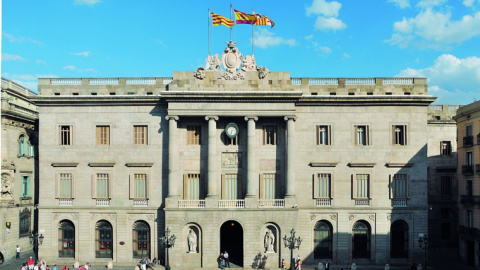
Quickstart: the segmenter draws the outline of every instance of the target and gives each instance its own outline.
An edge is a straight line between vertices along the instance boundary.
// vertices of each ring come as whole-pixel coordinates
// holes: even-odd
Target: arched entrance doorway
[[[221,226],[220,231],[220,251],[219,253],[227,251],[229,255],[230,262],[243,268],[243,229],[239,223],[235,221],[231,220],[226,222]]]

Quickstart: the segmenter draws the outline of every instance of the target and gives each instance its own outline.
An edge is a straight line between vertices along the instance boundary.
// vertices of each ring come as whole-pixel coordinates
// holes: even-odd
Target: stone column
[[[294,122],[297,118],[294,116],[285,116],[284,119],[287,123],[287,129],[286,152],[286,190],[285,199],[295,198],[296,194],[295,193],[295,157],[294,152],[295,154],[294,141],[294,131],[295,127]],[[294,203],[293,201],[290,203]],[[287,205],[287,200],[286,203]]]
[[[179,178],[178,173],[178,161],[177,154],[178,156],[177,126],[178,116],[167,115],[165,119],[169,121],[168,140],[168,192],[166,202],[166,207],[178,207],[178,200],[179,198],[177,182],[179,182],[181,178]]]
[[[254,116],[246,116],[244,121],[247,121],[247,182],[246,203],[246,207],[257,207],[258,201],[258,196],[257,192],[258,186],[258,173],[256,164],[256,158],[255,147],[256,149],[255,140],[255,121],[258,121],[258,117]]]
[[[218,168],[217,156],[218,156],[216,144],[217,142],[216,121],[218,121],[218,116],[206,116],[205,118],[208,122],[208,146],[207,150],[208,154],[207,165],[208,170],[207,175],[207,186],[206,207],[217,207],[217,202],[219,197],[220,175]]]

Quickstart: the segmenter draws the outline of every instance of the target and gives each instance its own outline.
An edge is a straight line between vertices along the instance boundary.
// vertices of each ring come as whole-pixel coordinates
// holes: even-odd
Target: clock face
[[[225,130],[225,134],[231,139],[235,138],[238,134],[239,130],[237,125],[234,123],[230,123],[226,126]]]
[[[232,126],[227,129],[227,133],[228,135],[232,135],[232,136],[236,135],[237,131],[238,130],[234,127]]]

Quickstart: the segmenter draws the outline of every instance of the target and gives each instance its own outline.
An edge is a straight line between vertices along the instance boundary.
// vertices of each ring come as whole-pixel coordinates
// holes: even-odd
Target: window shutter
[[[404,125],[404,135],[403,133],[404,139],[404,145],[405,145],[409,144],[407,142],[408,135],[407,137],[407,125]]]
[[[313,175],[313,190],[312,194],[314,199],[319,197],[318,194],[319,183],[318,178],[318,173],[314,174]]]
[[[319,145],[320,143],[319,138],[320,134],[319,130],[320,128],[321,127],[317,125],[316,128],[316,145]]]
[[[95,199],[96,197],[97,188],[96,181],[96,174],[95,172],[92,176],[92,198]]]
[[[69,136],[70,140],[69,141],[69,145],[73,145],[73,126],[70,126]]]
[[[225,191],[226,187],[226,178],[225,174],[222,174],[221,177],[221,199],[224,200],[225,200],[226,194],[225,195],[226,189]]]
[[[96,129],[96,145],[101,145],[101,127],[97,126]]]
[[[366,145],[370,145],[369,134],[369,126],[366,125],[365,128],[365,137]]]
[[[281,187],[282,187],[280,179],[280,174],[275,174],[275,199],[283,198],[285,196],[283,196]]]
[[[332,145],[333,144],[331,140],[331,126],[329,125],[327,125],[327,140],[328,140],[326,144],[328,145]]]
[[[150,175],[148,174],[146,174],[146,184],[145,182],[146,188],[146,195],[145,193],[146,199],[148,199],[150,198]]]
[[[73,173],[71,173],[71,198],[74,199],[75,197],[75,174]]]
[[[26,195],[27,197],[31,197],[31,177],[29,176],[27,176],[26,181],[27,182],[26,185]]]
[[[334,185],[333,174],[334,173],[330,174],[330,198],[333,199],[334,197]]]
[[[263,174],[259,174],[259,197],[260,199],[264,199],[263,188],[264,185],[263,184],[264,179],[263,178]]]
[[[108,198],[111,199],[112,195],[112,184],[113,180],[112,178],[112,174],[108,173],[107,176],[108,174]]]
[[[55,181],[56,179],[55,184],[55,198],[58,199],[59,197],[59,185],[60,187],[59,182],[60,181],[59,176],[61,174],[57,173],[56,172],[55,179],[56,177]]]
[[[409,198],[410,198],[410,175],[407,174],[406,177],[406,197]]]
[[[185,200],[189,198],[188,195],[188,174],[184,174],[184,179],[183,192],[184,198]]]
[[[351,178],[352,182],[352,186],[351,184],[352,190],[352,197],[354,200],[357,196],[356,195],[357,192],[356,191],[357,187],[356,182],[356,174],[352,174]]]
[[[391,136],[392,140],[392,145],[395,145],[396,143],[396,136],[395,125],[392,125],[392,138]]]
[[[394,175],[390,174],[389,177],[389,198],[392,199],[394,198],[394,193],[393,195],[394,189]]]
[[[135,195],[135,177],[133,173],[132,172],[129,176],[129,195],[130,199],[134,199]]]
[[[205,200],[205,187],[206,189],[205,180],[205,176],[204,174],[200,172],[199,179],[199,199],[203,200],[204,198]]]
[[[263,145],[266,145],[266,132],[267,134],[266,126],[263,126]]]
[[[373,194],[373,186],[372,184],[373,182],[371,178],[371,174],[367,174],[368,180],[368,196],[366,196],[370,199],[372,198]]]

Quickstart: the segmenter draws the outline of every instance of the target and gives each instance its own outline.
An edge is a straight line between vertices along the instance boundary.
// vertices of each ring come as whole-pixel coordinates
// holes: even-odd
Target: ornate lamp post
[[[38,247],[43,244],[44,237],[41,233],[40,236],[39,236],[37,232],[35,234],[31,234],[29,237],[29,241],[32,246],[33,244],[33,248],[35,257],[35,262],[39,261],[38,260]]]
[[[285,247],[290,249],[291,253],[290,270],[294,270],[295,268],[295,261],[293,257],[293,251],[295,248],[299,249],[302,240],[300,237],[296,238],[295,235],[296,231],[292,228],[291,232],[291,236],[287,238],[286,234],[283,239],[285,246]]]
[[[176,237],[174,234],[170,235],[171,230],[167,227],[165,231],[165,235],[159,238],[161,245],[165,246],[166,250],[166,257],[165,270],[170,270],[169,259],[169,248],[172,248],[174,245],[176,238]]]
[[[424,250],[424,262],[425,270],[427,270],[427,259],[428,261],[427,252],[429,247],[429,243],[428,236],[420,232],[418,242],[419,243],[419,247]]]

